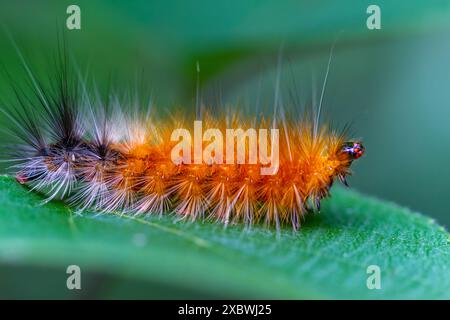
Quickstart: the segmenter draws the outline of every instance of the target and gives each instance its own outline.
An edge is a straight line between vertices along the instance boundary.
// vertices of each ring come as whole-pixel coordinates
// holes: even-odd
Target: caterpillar
[[[48,86],[38,81],[25,63],[25,69],[29,75],[32,97],[23,89],[14,84],[15,100],[1,108],[9,121],[8,132],[15,142],[3,145],[2,155],[12,163],[10,169],[18,182],[46,196],[45,202],[60,198],[80,212],[89,209],[103,213],[114,212],[142,215],[173,213],[181,219],[194,220],[213,220],[227,224],[242,223],[247,226],[257,223],[279,226],[289,224],[297,231],[306,213],[313,210],[320,211],[320,201],[329,195],[333,181],[338,180],[346,185],[352,162],[362,156],[365,150],[362,143],[348,138],[346,130],[338,131],[325,124],[319,124],[318,115],[305,114],[298,121],[288,117],[271,117],[205,112],[201,117],[183,114],[164,119],[153,112],[132,112],[133,108],[122,104],[116,98],[106,102],[90,97],[83,81],[70,76],[65,58],[60,58],[61,64]],[[195,132],[199,119],[203,127],[200,133],[194,132],[194,147],[190,135],[182,135],[194,127]],[[225,148],[220,141],[224,136],[233,138]],[[261,174],[270,164],[273,170],[272,174]],[[260,128],[270,128],[271,138]],[[262,162],[265,154],[272,162]],[[276,164],[273,157],[273,150],[277,150]],[[258,125],[259,131],[250,128]],[[215,128],[212,135],[208,128]],[[184,133],[177,136],[174,132]]]

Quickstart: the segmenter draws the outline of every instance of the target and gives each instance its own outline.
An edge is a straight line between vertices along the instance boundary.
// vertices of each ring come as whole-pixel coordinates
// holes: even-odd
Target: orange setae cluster
[[[328,195],[333,181],[337,178],[345,183],[345,176],[350,173],[349,168],[355,156],[344,147],[349,145],[343,134],[338,134],[325,127],[316,132],[306,123],[293,123],[280,128],[279,157],[276,173],[272,175],[261,175],[261,164],[235,163],[219,163],[175,164],[171,158],[171,150],[174,145],[166,134],[151,131],[145,139],[130,140],[124,145],[115,145],[122,155],[116,167],[110,174],[114,176],[111,180],[116,181],[114,188],[120,191],[117,195],[134,202],[134,209],[139,213],[162,213],[172,210],[177,214],[189,219],[208,218],[221,221],[226,224],[240,221],[249,224],[259,221],[277,225],[291,223],[296,230],[299,226],[302,217],[312,206],[319,211],[321,199]],[[237,140],[235,146],[236,150],[239,143],[247,144],[245,148],[248,160],[248,140]],[[202,147],[207,147],[208,143],[203,142]],[[171,132],[165,126],[164,132]],[[363,148],[358,142],[353,143]]]

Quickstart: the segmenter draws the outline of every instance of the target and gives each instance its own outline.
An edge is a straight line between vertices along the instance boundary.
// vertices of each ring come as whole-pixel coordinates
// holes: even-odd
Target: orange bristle
[[[193,220],[200,218],[209,218],[220,221],[226,224],[239,221],[249,224],[259,221],[276,226],[290,222],[297,229],[311,202],[318,210],[321,199],[327,195],[334,179],[349,175],[349,167],[353,159],[346,153],[341,150],[345,142],[345,137],[332,131],[327,127],[323,127],[315,134],[312,125],[306,122],[290,123],[280,128],[278,171],[273,175],[261,175],[262,164],[234,164],[220,163],[174,164],[171,158],[171,151],[175,143],[169,142],[168,133],[178,128],[179,123],[175,121],[171,123],[160,124],[161,131],[150,131],[135,141],[132,136],[128,142],[114,146],[119,150],[125,150],[115,169],[110,172],[117,194],[111,198],[111,202],[117,205],[107,206],[108,210],[120,207],[119,203],[129,208],[134,201],[136,206],[130,210],[139,213],[162,213],[171,209],[182,218]],[[203,125],[203,131],[213,126],[224,128],[223,122],[207,117]],[[232,129],[245,128],[248,121],[240,123],[234,119]],[[245,158],[249,158],[249,140],[237,143],[247,143]],[[195,147],[191,147],[191,158],[195,159]],[[202,142],[202,151],[212,142]],[[238,144],[234,144],[234,155],[236,160]],[[224,147],[222,158],[226,159],[226,148]],[[262,147],[258,139],[258,148]],[[268,146],[269,152],[271,147],[270,142]]]

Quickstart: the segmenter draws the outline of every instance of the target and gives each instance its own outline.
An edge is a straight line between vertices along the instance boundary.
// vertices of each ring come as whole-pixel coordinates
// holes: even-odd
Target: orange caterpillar
[[[57,198],[63,199],[80,210],[88,208],[104,212],[116,211],[137,214],[162,214],[171,212],[188,220],[211,219],[226,223],[242,222],[247,225],[260,221],[278,228],[283,224],[290,224],[297,230],[305,213],[314,208],[319,211],[321,199],[327,196],[335,178],[345,183],[353,161],[363,155],[365,149],[360,142],[349,140],[345,133],[338,133],[327,126],[319,127],[318,121],[293,121],[245,119],[236,116],[228,122],[223,117],[203,116],[202,133],[194,132],[194,140],[180,118],[170,121],[153,120],[149,117],[128,117],[118,110],[107,116],[102,107],[93,107],[86,93],[79,96],[80,85],[72,85],[63,69],[57,86],[47,89],[33,78],[34,100],[17,90],[17,103],[12,105],[6,113],[12,125],[10,134],[20,141],[4,147],[4,153],[13,164],[13,173],[19,182],[47,195],[47,201]],[[228,131],[242,129],[244,135],[223,144]],[[266,129],[278,135],[263,135],[261,129]],[[264,168],[272,169],[271,174],[262,174]],[[252,129],[256,122],[258,128]]]

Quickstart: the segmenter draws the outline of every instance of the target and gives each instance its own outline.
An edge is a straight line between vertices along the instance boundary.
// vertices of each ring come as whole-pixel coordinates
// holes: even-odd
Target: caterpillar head
[[[359,158],[363,155],[365,151],[365,147],[363,146],[361,142],[345,142],[342,147],[340,151],[343,154],[347,156],[350,160],[354,160]]]

